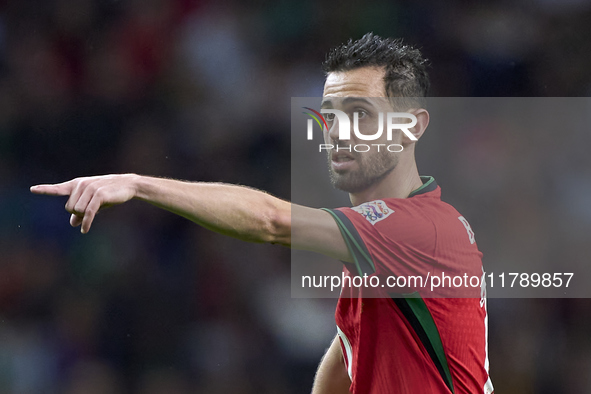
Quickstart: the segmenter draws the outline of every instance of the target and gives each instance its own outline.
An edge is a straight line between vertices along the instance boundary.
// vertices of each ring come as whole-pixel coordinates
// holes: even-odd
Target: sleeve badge
[[[351,208],[362,215],[368,221],[373,225],[378,222],[385,219],[395,211],[388,207],[384,201],[380,200],[376,200],[374,201],[368,202]]]

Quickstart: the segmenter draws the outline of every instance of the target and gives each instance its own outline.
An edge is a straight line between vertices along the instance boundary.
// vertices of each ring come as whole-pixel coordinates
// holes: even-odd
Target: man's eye
[[[367,115],[368,117],[368,113],[364,110],[357,110],[356,112],[358,115],[358,119],[362,119],[366,117]]]
[[[333,121],[335,116],[336,115],[331,113],[327,113],[322,115],[324,116],[324,117],[327,122],[329,121]]]

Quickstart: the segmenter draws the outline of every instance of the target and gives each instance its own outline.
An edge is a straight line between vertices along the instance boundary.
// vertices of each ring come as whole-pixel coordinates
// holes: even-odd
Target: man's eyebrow
[[[370,101],[364,98],[358,97],[347,97],[342,100],[341,104],[344,105],[361,102],[367,105],[373,105]],[[333,107],[332,102],[332,100],[328,99],[323,99],[321,106],[323,108],[329,107]]]
[[[368,105],[372,105],[372,103],[368,100],[364,98],[356,97],[348,97],[343,100],[343,105],[349,104],[352,103],[360,102],[364,103]]]

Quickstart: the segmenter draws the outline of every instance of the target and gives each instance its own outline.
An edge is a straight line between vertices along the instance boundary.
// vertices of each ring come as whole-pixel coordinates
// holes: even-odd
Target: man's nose
[[[329,133],[328,134],[331,140],[334,141],[339,141],[340,137],[340,124],[337,116],[334,116],[334,119],[330,125]]]

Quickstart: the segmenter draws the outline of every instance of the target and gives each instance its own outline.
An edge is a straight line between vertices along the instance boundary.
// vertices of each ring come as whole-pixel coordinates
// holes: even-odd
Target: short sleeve
[[[368,202],[355,207],[349,208],[326,209],[334,218],[353,258],[354,263],[347,267],[351,272],[361,276],[374,274],[383,275],[424,275],[433,268],[436,243],[436,228],[422,208],[406,199],[387,199]]]

